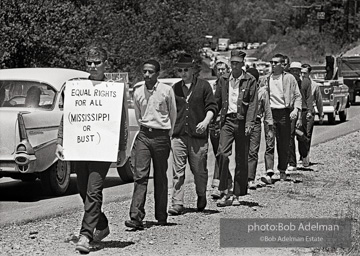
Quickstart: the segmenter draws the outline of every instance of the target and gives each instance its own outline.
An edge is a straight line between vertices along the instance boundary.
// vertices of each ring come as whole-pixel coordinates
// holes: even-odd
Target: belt
[[[225,115],[227,116],[225,117],[232,118],[236,119],[237,117],[237,113],[230,113]]]
[[[142,126],[141,125],[140,130],[147,132],[163,132],[165,133],[171,131],[168,129],[162,129],[152,128],[144,126]]]

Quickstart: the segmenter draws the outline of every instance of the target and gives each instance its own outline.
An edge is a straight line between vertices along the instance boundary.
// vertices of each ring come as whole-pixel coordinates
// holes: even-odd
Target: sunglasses
[[[187,72],[190,70],[187,68],[183,69],[178,69],[179,74],[180,73],[183,72]]]
[[[280,63],[281,62],[275,61],[270,61],[271,66],[272,65],[276,65]]]
[[[87,65],[90,66],[93,64],[96,66],[100,65],[102,62],[103,61],[87,61]]]
[[[143,70],[143,74],[146,74],[148,72],[149,74],[153,74],[156,72],[153,70]]]

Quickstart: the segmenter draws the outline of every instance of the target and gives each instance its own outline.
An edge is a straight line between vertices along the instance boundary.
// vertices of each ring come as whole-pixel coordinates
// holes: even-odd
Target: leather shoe
[[[204,210],[207,204],[207,201],[206,196],[198,196],[197,203],[197,210],[201,212],[202,211]]]
[[[184,211],[184,207],[181,205],[173,205],[168,211],[169,214],[172,215],[181,215]]]
[[[132,220],[126,220],[125,222],[125,226],[131,228],[140,230],[144,229],[144,227],[142,221]]]
[[[162,226],[166,226],[167,224],[167,220],[158,220],[156,225]]]

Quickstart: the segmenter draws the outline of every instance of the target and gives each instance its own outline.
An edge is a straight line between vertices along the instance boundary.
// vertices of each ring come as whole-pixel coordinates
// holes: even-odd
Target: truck
[[[221,51],[227,51],[229,49],[230,39],[228,38],[219,38],[218,41],[218,50]]]
[[[312,66],[312,71],[310,75],[313,81],[319,83],[320,89],[322,95],[323,103],[323,111],[326,116],[327,114],[328,124],[336,124],[336,116],[338,115],[341,122],[345,122],[347,118],[348,107],[350,109],[350,103],[349,88],[344,82],[339,64],[339,59],[333,56],[326,56],[326,66]]]
[[[337,61],[338,61],[339,71],[344,80],[344,82],[349,88],[350,99],[350,103],[354,104],[356,101],[356,96],[360,96],[360,56],[359,54],[353,55],[346,54],[341,56],[340,56]]]

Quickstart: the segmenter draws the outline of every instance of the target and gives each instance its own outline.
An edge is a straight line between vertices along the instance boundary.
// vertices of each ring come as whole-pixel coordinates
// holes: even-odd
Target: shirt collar
[[[157,81],[151,90],[148,89],[145,83],[144,84],[145,88],[149,91],[155,91],[159,83],[159,81]]]
[[[244,71],[242,71],[242,73],[238,78],[234,78],[232,72],[230,75],[229,80],[234,80],[234,81],[243,79],[244,77]]]

